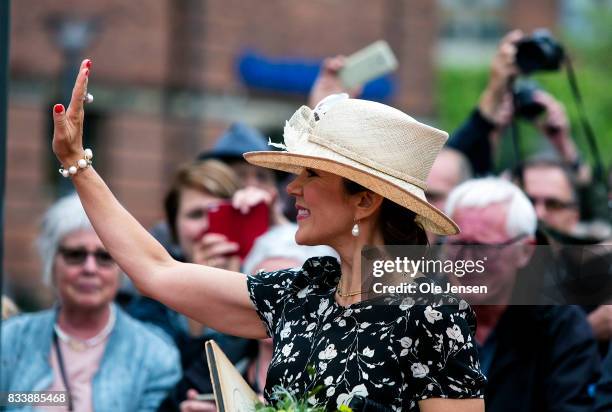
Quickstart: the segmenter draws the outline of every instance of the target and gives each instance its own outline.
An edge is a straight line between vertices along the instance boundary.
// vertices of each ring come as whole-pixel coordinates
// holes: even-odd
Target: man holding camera
[[[580,155],[571,135],[569,121],[563,105],[551,95],[527,82],[514,82],[518,76],[541,70],[557,70],[563,60],[563,50],[550,36],[538,35],[527,37],[518,29],[507,34],[501,41],[491,64],[489,81],[481,96],[477,107],[466,121],[449,139],[448,146],[465,154],[471,163],[475,175],[487,175],[493,172],[493,155],[496,151],[501,133],[515,117],[519,116],[531,122],[554,150],[554,156],[533,158],[521,164],[517,179],[533,205],[540,223],[562,236],[567,235],[567,239],[578,238],[581,216],[580,200],[591,187],[591,168],[580,160]],[[588,320],[597,339],[606,343],[612,336],[612,305],[603,305],[588,308]],[[592,209],[597,209],[599,199],[590,199],[585,205]]]
[[[521,69],[517,60],[520,44],[528,44],[522,48],[531,48],[522,30],[514,30],[503,37],[491,64],[490,75],[487,86],[481,95],[478,105],[461,127],[453,133],[448,142],[448,146],[464,153],[471,162],[475,175],[486,175],[491,173],[493,168],[493,154],[499,142],[500,135],[516,115],[522,114],[521,108],[515,106],[525,100],[515,102],[516,96],[513,96],[512,86],[515,79],[525,68]],[[560,159],[577,170],[582,182],[589,179],[588,166],[581,164],[579,155],[570,133],[569,122],[562,104],[549,94],[541,90],[537,90],[532,87],[528,95],[530,108],[536,110],[535,115],[544,113],[543,117],[527,116],[527,120],[532,120],[534,125],[551,144]],[[533,71],[534,64],[520,63]],[[521,60],[528,59],[523,56]]]

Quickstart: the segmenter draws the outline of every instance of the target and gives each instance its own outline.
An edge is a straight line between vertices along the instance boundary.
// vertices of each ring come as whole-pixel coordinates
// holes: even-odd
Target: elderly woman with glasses
[[[77,196],[72,194],[59,200],[48,210],[44,218],[38,244],[42,259],[45,280],[54,286],[57,296],[57,305],[50,310],[13,317],[5,323],[2,335],[2,352],[0,392],[43,391],[62,391],[64,396],[55,400],[63,405],[58,410],[91,411],[154,411],[180,377],[180,364],[177,350],[172,345],[123,312],[113,302],[119,286],[121,271],[94,231]]]
[[[83,147],[83,107],[92,61],[82,61],[69,107],[55,104],[53,149],[62,167],[61,175],[71,178],[101,240],[141,292],[221,332],[252,338],[273,337],[274,353],[266,378],[265,398],[270,402],[273,388],[278,385],[297,395],[308,396],[313,405],[329,410],[344,409],[359,397],[388,405],[392,410],[433,412],[438,411],[483,412],[484,380],[473,338],[476,317],[467,304],[451,296],[404,299],[386,306],[367,299],[362,277],[362,249],[369,244],[387,250],[386,245],[426,245],[425,228],[440,234],[456,234],[459,228],[449,217],[427,202],[424,192],[426,177],[448,134],[423,124],[400,111],[382,104],[340,96],[326,97],[314,110],[303,105],[285,125],[283,150],[245,153],[246,160],[253,164],[297,174],[286,191],[296,199],[298,229],[294,238],[299,245],[330,245],[341,258],[318,257],[307,260],[302,267],[247,276],[237,272],[175,261],[120,204],[91,165],[93,153]]]

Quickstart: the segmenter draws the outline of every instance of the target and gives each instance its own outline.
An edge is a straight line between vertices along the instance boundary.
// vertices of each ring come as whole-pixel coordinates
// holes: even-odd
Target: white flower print
[[[361,384],[354,387],[349,393],[345,393],[338,395],[337,400],[337,406],[338,408],[343,405],[348,405],[352,400],[356,396],[360,396],[367,397],[369,393],[365,385]]]
[[[403,348],[400,354],[400,356],[406,356],[409,352],[410,347],[411,349],[412,343],[412,339],[409,337],[404,337],[400,340],[400,344],[402,347]]]
[[[362,355],[368,357],[372,358],[375,352],[374,350],[369,348],[370,347],[366,347],[362,352]]]
[[[269,312],[263,313],[268,325],[271,327],[272,327],[273,323],[273,314]]]
[[[286,357],[288,357],[290,354],[293,347],[293,343],[285,344],[282,350],[282,354]]]
[[[412,373],[415,378],[422,378],[428,375],[429,371],[429,367],[426,365],[419,363],[415,363],[411,365],[411,369]]]
[[[309,286],[304,288],[297,293],[297,297],[301,299],[305,298],[313,289]]]
[[[412,345],[412,339],[409,337],[404,337],[400,339],[400,345],[404,348],[410,348]]]
[[[446,331],[447,336],[452,339],[462,343],[464,342],[464,338],[462,333],[458,325],[456,324],[451,328],[447,328]]]
[[[433,324],[436,321],[442,319],[442,313],[434,309],[430,306],[427,306],[424,313],[426,318],[428,322]]]
[[[322,315],[325,311],[327,308],[329,304],[329,301],[326,299],[321,299],[320,302],[317,312],[318,315]]]
[[[324,351],[322,351],[318,354],[319,359],[325,360],[329,360],[334,358],[337,356],[337,352],[334,344],[329,344]]]
[[[413,298],[408,297],[408,298],[403,299],[399,307],[400,310],[404,311],[408,309],[413,306],[415,302]]]
[[[273,361],[270,366],[272,380],[269,385],[281,385],[292,393],[308,393],[314,383],[321,384],[324,389],[310,399],[310,405],[336,408],[336,404],[347,404],[358,395],[383,400],[383,394],[393,394],[386,402],[391,410],[413,412],[418,411],[417,400],[435,393],[447,395],[458,394],[466,398],[482,397],[483,378],[478,365],[478,356],[469,330],[474,324],[474,315],[467,304],[456,298],[447,309],[443,297],[402,296],[385,310],[369,305],[341,309],[331,300],[340,275],[340,267],[334,259],[316,258],[300,270],[266,273],[248,279],[249,292],[259,314],[278,341],[274,348]],[[461,368],[444,368],[445,363],[453,359],[462,363]],[[415,393],[415,386],[407,383],[411,378],[420,381],[423,392]],[[313,379],[304,369],[304,363],[314,366],[316,375]],[[444,369],[445,380],[433,379],[434,371]]]
[[[284,339],[290,336],[291,332],[291,322],[287,322],[283,328],[280,333],[280,338],[283,339]]]

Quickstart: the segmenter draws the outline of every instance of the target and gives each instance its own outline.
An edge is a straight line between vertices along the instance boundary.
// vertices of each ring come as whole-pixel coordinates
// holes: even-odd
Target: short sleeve
[[[406,348],[411,356],[409,356],[408,384],[417,401],[429,398],[450,398],[454,399],[473,398],[483,398],[486,379],[480,369],[478,354],[473,335],[475,328],[475,314],[465,301],[461,301],[459,305],[445,305],[441,306],[427,305],[421,305],[413,320],[417,333],[410,347]]]
[[[284,270],[273,272],[261,272],[255,275],[247,275],[247,285],[250,298],[254,305],[257,313],[263,322],[269,337],[273,337],[279,317],[281,316],[287,299],[291,296],[294,289],[293,281],[295,280],[296,272],[291,270]]]

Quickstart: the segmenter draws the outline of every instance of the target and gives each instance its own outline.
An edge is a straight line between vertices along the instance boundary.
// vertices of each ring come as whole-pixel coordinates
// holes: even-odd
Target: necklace
[[[342,293],[342,289],[341,288],[340,283],[338,283],[336,291],[337,295],[341,297],[349,297],[362,294],[366,292],[360,291],[355,291],[346,293]]]
[[[342,289],[340,285],[342,280],[342,275],[337,285],[336,292],[337,295],[344,298],[345,297],[349,297],[367,293],[360,290],[358,291],[349,292],[345,293],[342,293]]]
[[[349,297],[365,293],[366,292],[359,291],[349,292],[345,294],[342,293],[340,287],[338,286],[336,293],[341,297]]]
[[[56,322],[54,328],[56,335],[73,350],[80,352],[95,346],[102,342],[111,332],[115,323],[115,311],[113,306],[111,306],[111,312],[107,324],[98,334],[91,338],[85,339],[81,339],[71,336],[62,330]]]

